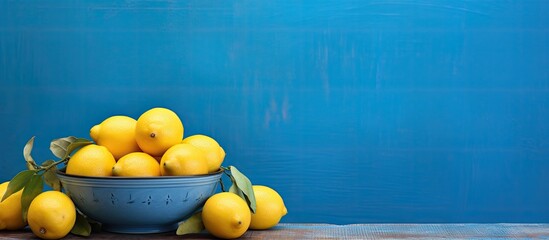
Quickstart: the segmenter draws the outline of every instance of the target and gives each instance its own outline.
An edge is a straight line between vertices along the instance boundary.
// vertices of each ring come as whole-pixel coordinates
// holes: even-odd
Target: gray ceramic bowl
[[[221,171],[205,175],[192,176],[132,178],[122,177],[86,177],[69,175],[59,170],[57,174],[65,190],[79,209],[90,218],[102,223],[102,229],[110,232],[138,234],[143,233],[152,233],[172,231],[176,229],[179,222],[185,219],[201,207],[208,198],[215,193],[222,174]]]

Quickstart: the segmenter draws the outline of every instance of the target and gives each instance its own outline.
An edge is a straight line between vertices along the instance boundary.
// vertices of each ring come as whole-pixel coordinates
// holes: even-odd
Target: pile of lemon
[[[219,171],[226,154],[224,150],[215,139],[205,135],[194,135],[184,138],[184,126],[176,113],[166,108],[153,108],[143,113],[137,120],[127,116],[113,116],[90,128],[90,136],[95,143],[82,147],[67,162],[66,173],[71,175],[108,177],[109,176],[142,177],[200,175]],[[216,237],[229,239],[240,237],[249,229],[267,229],[276,225],[287,212],[284,202],[278,193],[269,187],[256,185],[252,186],[256,201],[256,211],[252,214],[245,200],[236,194],[228,192],[217,193],[206,201],[201,215],[205,229]],[[45,239],[55,239],[64,237],[69,233],[76,221],[76,209],[70,198],[63,193],[54,191],[40,193],[31,203],[28,210],[28,225],[36,236]],[[0,230],[6,229],[10,230],[19,229],[26,225],[22,218],[21,203],[21,191],[0,202]],[[4,195],[8,182],[0,184],[0,198]]]
[[[87,145],[73,155],[67,165],[66,173],[71,175],[90,176],[115,176],[140,177],[198,175],[218,171],[225,157],[225,152],[215,139],[205,135],[194,135],[184,138],[184,126],[176,113],[166,108],[154,108],[145,112],[136,120],[127,116],[111,116],[99,124],[92,127],[90,131],[90,136],[96,144]]]

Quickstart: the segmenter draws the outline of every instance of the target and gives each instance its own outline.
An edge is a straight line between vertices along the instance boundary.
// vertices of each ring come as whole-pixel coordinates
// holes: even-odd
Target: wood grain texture
[[[549,239],[549,224],[363,224],[341,225],[319,224],[280,224],[272,229],[264,231],[249,231],[240,239]],[[212,239],[212,236],[206,233],[198,234],[190,234],[183,237],[177,236],[172,232],[159,234],[137,235],[127,235],[99,232],[92,235],[89,239],[206,239]],[[0,232],[0,238],[5,239],[24,239],[35,238],[29,230],[23,231]],[[83,238],[70,235],[64,239],[81,239]]]

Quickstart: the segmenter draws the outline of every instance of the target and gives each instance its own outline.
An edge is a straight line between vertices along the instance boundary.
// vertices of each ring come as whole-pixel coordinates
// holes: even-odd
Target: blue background
[[[284,198],[289,211],[283,222],[325,222],[337,224],[375,222],[549,222],[549,13],[549,4],[545,0],[471,1],[460,0],[298,1],[218,1],[196,0],[172,1],[1,1],[0,5],[0,181],[6,181],[25,167],[22,155],[23,146],[31,136],[36,136],[34,158],[41,162],[54,156],[48,150],[51,139],[72,135],[88,138],[89,128],[111,115],[122,114],[136,118],[147,109],[158,106],[170,108],[179,114],[185,126],[185,135],[201,133],[215,137],[227,151],[225,165],[236,165],[256,183],[274,187]]]

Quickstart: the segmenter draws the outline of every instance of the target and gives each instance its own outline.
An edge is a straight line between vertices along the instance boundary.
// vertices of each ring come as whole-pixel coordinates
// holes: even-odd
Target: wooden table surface
[[[241,239],[549,239],[549,224],[363,224],[341,225],[319,224],[280,224],[276,227],[266,231],[248,231]],[[213,237],[206,233],[178,236],[173,232],[157,234],[139,235],[132,235],[116,234],[104,232],[94,232],[89,239],[209,239]],[[0,239],[30,239],[37,238],[27,229],[19,231],[0,231]],[[69,235],[64,239],[75,239],[82,240],[86,238]]]

